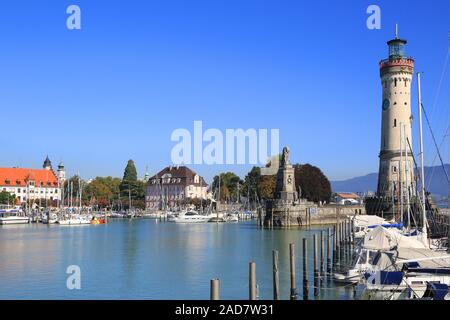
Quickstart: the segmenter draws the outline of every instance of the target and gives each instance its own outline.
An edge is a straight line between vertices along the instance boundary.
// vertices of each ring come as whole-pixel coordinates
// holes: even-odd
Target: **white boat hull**
[[[181,217],[175,218],[172,220],[170,221],[177,223],[203,223],[208,222],[210,218],[206,216],[205,217],[187,218],[183,218]]]
[[[29,223],[29,218],[27,217],[4,217],[0,218],[0,225],[19,224],[25,224]]]
[[[63,220],[55,222],[61,225],[89,225],[90,223],[90,221],[88,220],[74,219],[71,219],[67,220]]]

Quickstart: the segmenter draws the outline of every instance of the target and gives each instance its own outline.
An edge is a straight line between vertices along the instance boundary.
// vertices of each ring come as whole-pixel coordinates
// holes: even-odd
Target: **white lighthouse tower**
[[[389,50],[389,57],[380,62],[380,75],[382,87],[382,108],[381,143],[379,158],[379,171],[377,193],[379,197],[395,199],[399,199],[404,196],[406,192],[413,193],[414,187],[414,180],[413,159],[411,153],[412,142],[411,133],[412,124],[411,103],[411,84],[414,68],[414,59],[405,55],[405,49],[407,41],[399,38],[396,25],[395,38],[387,42]]]

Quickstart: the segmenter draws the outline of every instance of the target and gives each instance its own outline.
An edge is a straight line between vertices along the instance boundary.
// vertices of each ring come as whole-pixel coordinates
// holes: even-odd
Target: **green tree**
[[[258,194],[258,184],[261,178],[261,170],[260,168],[255,166],[248,173],[245,177],[244,179],[243,190],[243,195],[250,198],[250,201],[255,201]]]
[[[86,185],[84,193],[86,197],[86,200],[93,204],[97,204],[101,207],[106,207],[110,205],[112,201],[118,198],[119,187],[121,182],[121,178],[114,178],[110,176],[106,177],[97,177],[88,184]]]
[[[142,181],[138,181],[136,168],[133,160],[130,159],[127,164],[126,169],[125,167],[123,178],[119,186],[120,193],[123,198],[127,200],[130,193],[133,201],[139,201],[140,199],[142,202],[145,198],[145,182]]]
[[[260,198],[266,200],[275,198],[274,197],[274,195],[276,187],[276,175],[263,175],[262,177],[261,175],[258,184],[258,194]]]
[[[315,202],[324,201],[329,201],[331,196],[331,187],[330,183],[328,179],[318,167],[313,166],[309,164],[300,165],[300,164],[294,165],[295,173],[295,178],[296,190],[301,189],[301,197]]]
[[[10,192],[5,191],[1,191],[0,194],[0,204],[4,204],[15,205],[16,203],[16,196],[13,194],[8,193]]]
[[[231,172],[227,172],[225,173],[220,173],[220,201],[236,201],[238,197],[238,193],[242,194],[242,187],[243,181],[235,174]],[[212,190],[217,194],[219,186],[219,175],[213,177]]]
[[[257,196],[259,200],[264,198],[265,200],[273,198],[276,186],[276,175],[261,175],[261,169],[258,167],[253,167],[249,173],[246,176],[244,180],[243,191],[245,196],[249,195],[250,201],[256,201]]]

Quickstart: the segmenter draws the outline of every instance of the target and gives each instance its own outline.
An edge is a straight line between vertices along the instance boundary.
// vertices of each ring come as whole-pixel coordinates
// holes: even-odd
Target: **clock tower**
[[[412,142],[411,135],[412,122],[411,105],[411,84],[414,67],[414,59],[405,55],[405,50],[407,41],[399,38],[396,25],[395,38],[387,42],[389,53],[388,58],[379,62],[382,91],[382,96],[381,111],[382,115],[381,132],[381,143],[379,157],[379,171],[377,193],[378,197],[385,197],[399,199],[400,195],[406,192],[413,194],[414,188],[414,172],[413,159],[411,155]]]

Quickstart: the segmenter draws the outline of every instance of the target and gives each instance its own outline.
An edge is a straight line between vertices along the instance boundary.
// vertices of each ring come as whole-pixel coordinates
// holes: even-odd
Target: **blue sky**
[[[1,59],[0,98],[2,125],[0,166],[40,167],[47,153],[55,165],[63,160],[70,174],[79,171],[84,178],[108,175],[121,176],[128,159],[134,159],[141,177],[147,165],[152,174],[170,163],[171,133],[178,128],[193,129],[193,120],[202,120],[204,128],[268,128],[280,128],[280,145],[290,145],[292,162],[309,163],[320,167],[330,179],[343,179],[377,171],[381,121],[381,87],[379,81],[378,61],[387,55],[386,41],[393,37],[394,25],[398,21],[400,36],[409,40],[408,53],[416,59],[416,70],[424,71],[422,87],[423,100],[440,143],[449,122],[450,98],[450,67],[443,69],[450,42],[450,1],[402,1],[203,1],[61,1],[2,1],[0,16]],[[209,180],[217,171],[232,170],[244,177],[250,166],[202,166],[192,166]],[[66,9],[71,3],[81,7],[81,30],[68,30]],[[368,30],[366,9],[372,3],[381,7],[381,30]],[[425,133],[426,164],[432,164],[435,154],[430,135]],[[412,97],[413,115],[417,114],[415,80]],[[449,155],[447,139],[442,150],[447,163]],[[415,148],[418,140],[416,133],[413,138]]]

